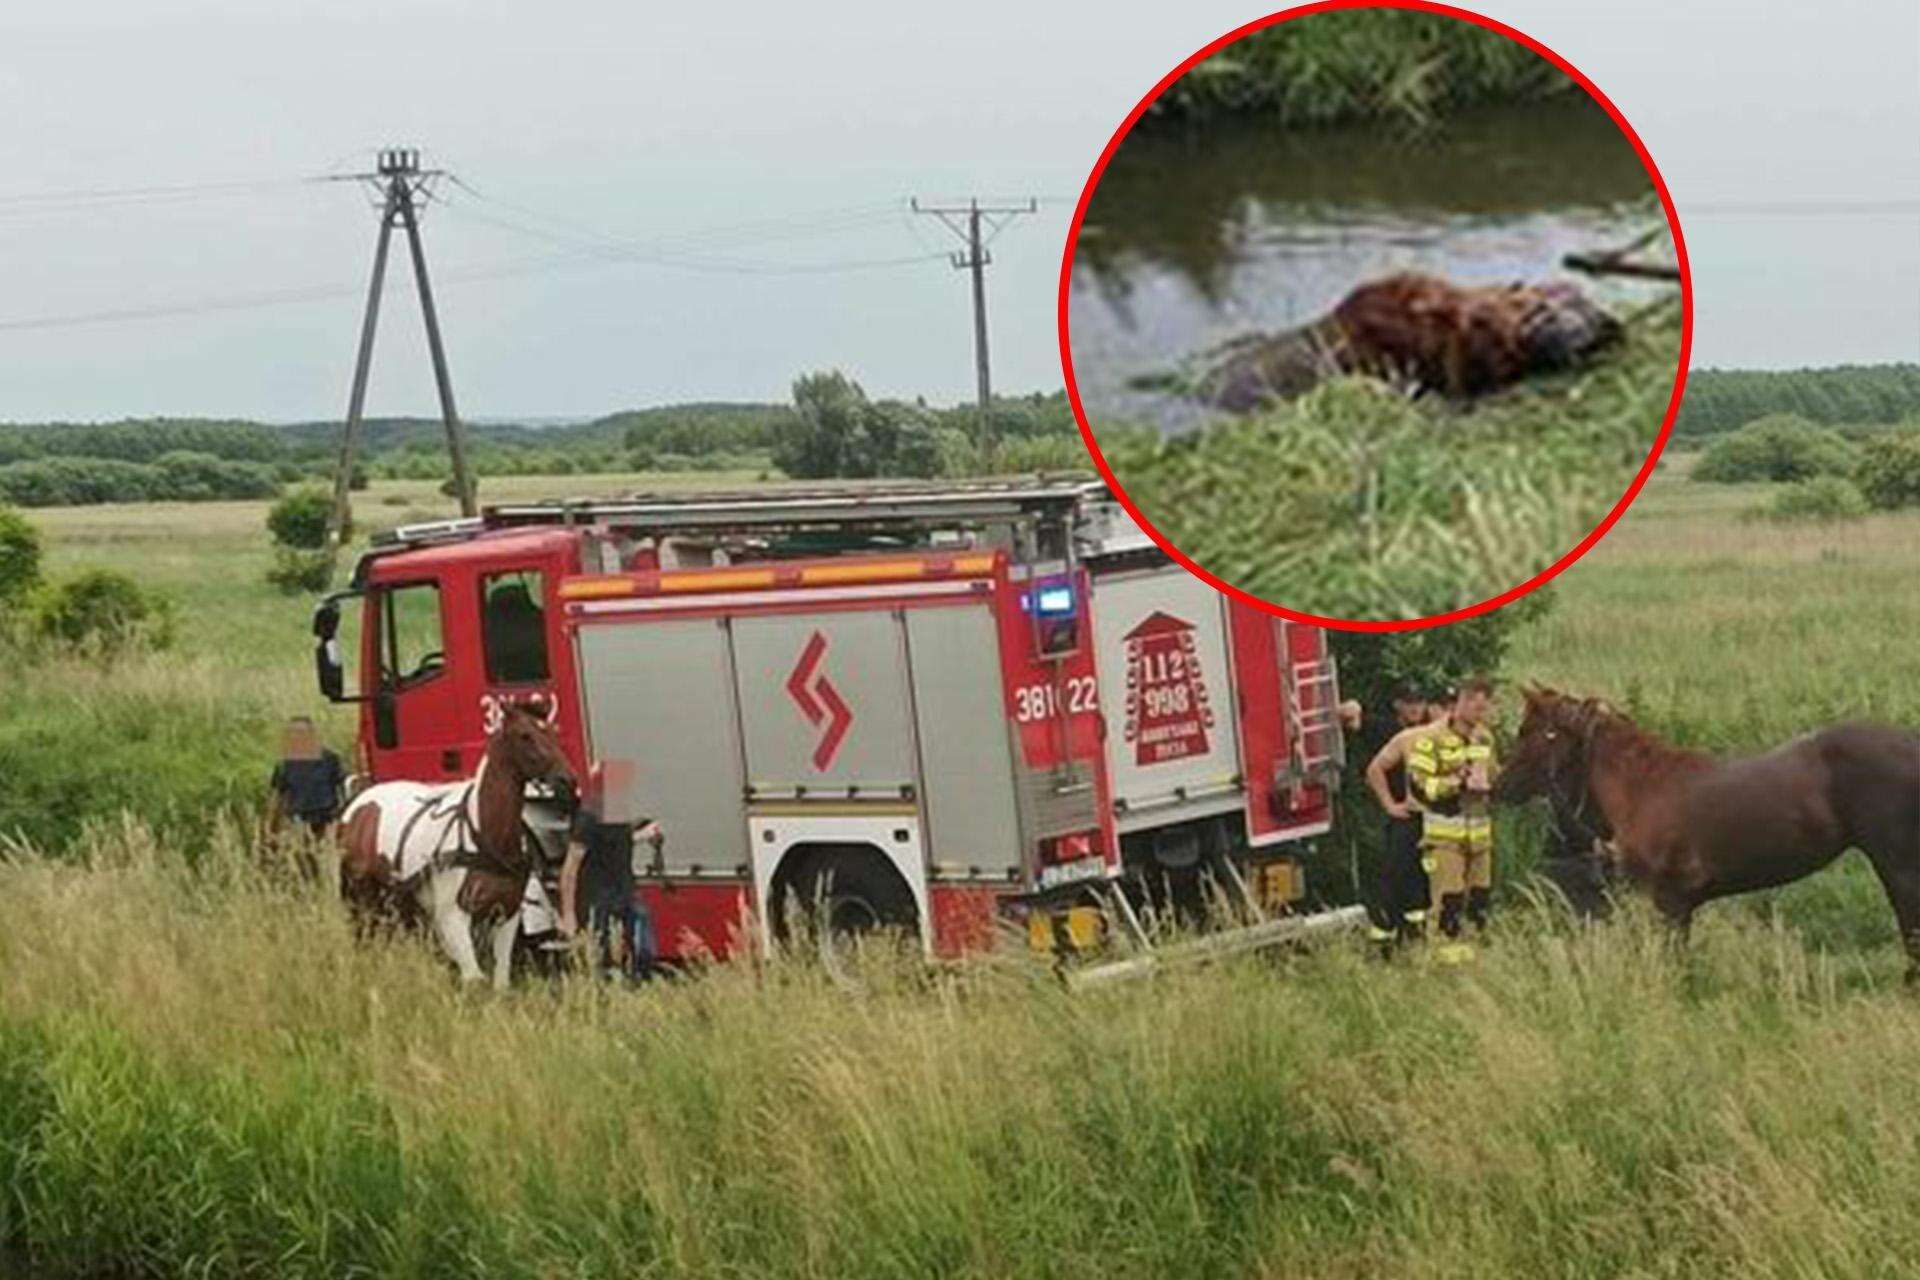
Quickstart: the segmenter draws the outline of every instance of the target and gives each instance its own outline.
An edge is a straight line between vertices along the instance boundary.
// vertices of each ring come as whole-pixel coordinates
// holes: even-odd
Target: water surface
[[[1129,379],[1171,368],[1183,358],[1246,331],[1286,329],[1325,314],[1356,284],[1400,270],[1420,270],[1468,285],[1551,278],[1565,253],[1611,247],[1659,222],[1651,181],[1630,144],[1603,110],[1583,96],[1558,103],[1469,113],[1421,134],[1378,125],[1330,130],[1287,130],[1262,124],[1137,134],[1121,144],[1092,199],[1075,256],[1068,306],[1075,378],[1094,421],[1124,419],[1184,432],[1211,411],[1171,396],[1128,389]],[[1625,307],[1650,293],[1649,285],[1609,281],[1588,286]]]

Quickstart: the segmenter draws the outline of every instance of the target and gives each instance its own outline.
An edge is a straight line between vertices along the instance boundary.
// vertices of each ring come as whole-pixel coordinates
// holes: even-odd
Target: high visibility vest
[[[1485,811],[1487,796],[1465,792],[1465,781],[1469,768],[1482,762],[1490,771],[1494,763],[1492,733],[1482,725],[1463,734],[1448,720],[1436,723],[1407,746],[1406,759],[1409,788],[1417,804],[1428,812],[1446,815],[1458,813],[1464,808]]]

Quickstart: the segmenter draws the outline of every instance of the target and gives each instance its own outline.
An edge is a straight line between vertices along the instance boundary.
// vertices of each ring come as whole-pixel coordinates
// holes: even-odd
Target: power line
[[[310,177],[261,179],[139,186],[85,188],[34,192],[0,193],[0,208],[10,208],[136,202],[154,200],[250,194],[274,188],[290,188],[310,184],[318,179]]]
[[[749,275],[789,275],[828,274],[913,265],[946,255],[933,253],[866,258],[784,262],[721,256],[700,250],[696,232],[649,241],[628,239],[593,230],[559,231],[477,209],[465,201],[442,201],[462,216],[611,261],[624,261],[691,271]],[[754,243],[736,233],[759,228],[759,240],[790,239],[870,228],[892,221],[898,214],[898,206],[886,205],[838,211],[802,224],[786,218],[712,229],[732,234],[734,244]],[[498,200],[487,202],[515,209]]]

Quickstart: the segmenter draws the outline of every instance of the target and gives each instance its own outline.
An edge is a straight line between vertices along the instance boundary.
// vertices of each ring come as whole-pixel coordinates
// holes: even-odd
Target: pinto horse
[[[1586,833],[1606,850],[1617,872],[1649,893],[1658,911],[1684,932],[1698,906],[1716,898],[1787,884],[1825,867],[1852,846],[1866,853],[1889,899],[1909,958],[1909,982],[1920,978],[1920,736],[1887,726],[1853,722],[1806,734],[1764,755],[1727,760],[1665,744],[1599,698],[1575,698],[1547,688],[1525,690],[1526,708],[1517,739],[1495,788],[1495,799],[1514,801],[1545,795],[1562,826]]]
[[[496,988],[506,988],[526,883],[536,868],[521,826],[527,785],[536,781],[556,786],[568,799],[575,795],[576,780],[554,733],[533,708],[508,706],[472,779],[437,785],[398,780],[369,787],[348,803],[338,826],[342,896],[362,918],[393,914],[410,923],[425,917],[466,982],[483,978],[474,947],[474,924],[492,924],[493,977]]]

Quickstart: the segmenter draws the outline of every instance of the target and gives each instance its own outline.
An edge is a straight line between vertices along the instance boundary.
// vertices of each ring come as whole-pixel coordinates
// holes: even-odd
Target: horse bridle
[[[1591,773],[1593,740],[1605,704],[1592,702],[1586,705],[1582,724],[1575,734],[1579,749],[1575,758],[1586,767],[1574,781],[1578,793],[1568,791],[1566,785],[1566,768],[1557,764],[1548,769],[1545,792],[1563,836],[1570,825],[1575,835],[1581,837],[1589,850],[1609,844],[1613,836],[1610,829],[1604,832],[1586,819],[1591,803]],[[1609,827],[1604,814],[1599,814],[1601,823]],[[1556,726],[1551,732],[1567,731]]]

